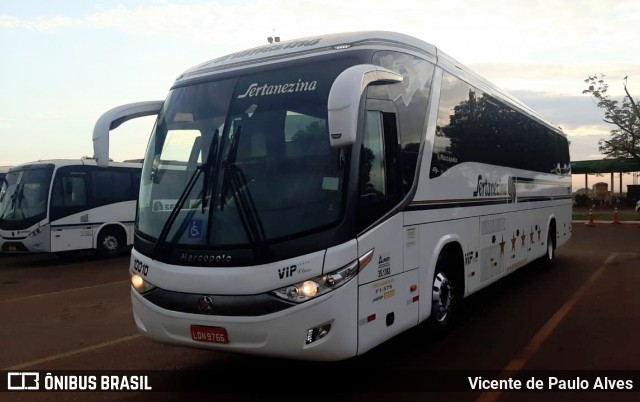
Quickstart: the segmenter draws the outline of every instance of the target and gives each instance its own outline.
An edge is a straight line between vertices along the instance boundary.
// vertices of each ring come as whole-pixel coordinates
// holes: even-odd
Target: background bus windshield
[[[9,172],[5,178],[6,182],[3,187],[0,194],[0,228],[8,230],[24,229],[32,225],[38,221],[46,217],[48,196],[53,167],[45,165],[39,168],[35,168],[22,170],[13,170]]]

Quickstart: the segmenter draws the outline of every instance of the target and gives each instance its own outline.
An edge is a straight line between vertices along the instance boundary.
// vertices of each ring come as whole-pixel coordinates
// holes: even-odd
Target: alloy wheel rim
[[[447,318],[451,308],[453,297],[453,291],[451,282],[443,272],[439,272],[434,279],[432,294],[432,301],[433,305],[432,310],[435,315],[435,319],[439,322],[443,322]]]

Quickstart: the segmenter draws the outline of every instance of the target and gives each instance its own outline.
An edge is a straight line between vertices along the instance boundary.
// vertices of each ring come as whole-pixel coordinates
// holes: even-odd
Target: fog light
[[[324,325],[307,330],[306,341],[306,346],[312,343],[325,337],[329,332],[332,324],[324,324]]]

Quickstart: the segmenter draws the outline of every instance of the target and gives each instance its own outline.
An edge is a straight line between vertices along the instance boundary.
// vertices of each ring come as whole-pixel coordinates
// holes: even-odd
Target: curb
[[[615,224],[636,224],[640,225],[640,221],[619,221],[619,222]],[[614,224],[613,221],[606,221],[597,220],[593,222],[595,223],[593,224]],[[581,223],[586,224],[590,222],[587,220],[573,220],[570,222],[578,224]]]

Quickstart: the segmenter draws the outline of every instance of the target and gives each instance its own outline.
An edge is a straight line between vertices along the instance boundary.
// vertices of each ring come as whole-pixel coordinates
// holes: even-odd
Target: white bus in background
[[[116,255],[132,244],[136,202],[140,184],[141,163],[127,163],[109,162],[108,167],[98,167],[95,160],[86,158],[75,160],[48,160],[22,164],[11,168],[4,179],[0,204],[0,251],[4,253],[39,252],[67,253],[81,250],[94,249],[101,256],[107,257]]]
[[[158,341],[217,350],[311,360],[339,360],[362,354],[405,330],[424,322],[436,330],[447,328],[461,300],[536,259],[552,264],[556,249],[571,238],[571,180],[568,142],[562,132],[531,110],[428,43],[405,35],[383,31],[329,35],[281,42],[220,57],[183,73],[175,82],[155,123],[144,161],[131,262],[133,315],[140,333]]]

